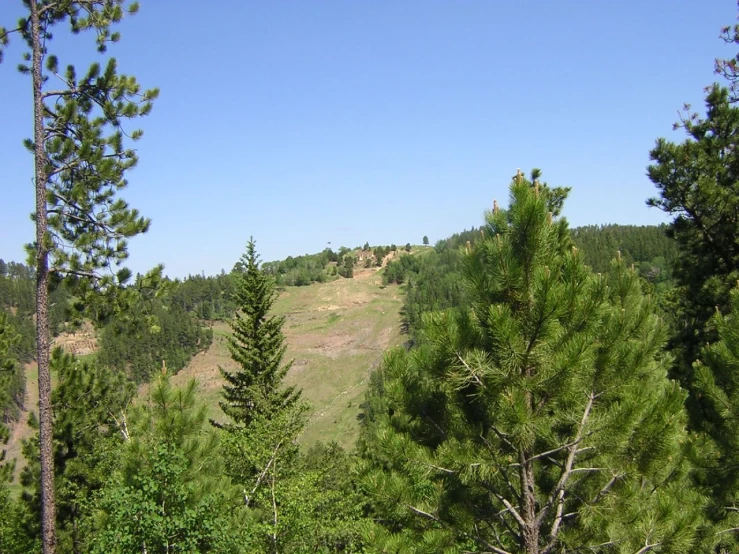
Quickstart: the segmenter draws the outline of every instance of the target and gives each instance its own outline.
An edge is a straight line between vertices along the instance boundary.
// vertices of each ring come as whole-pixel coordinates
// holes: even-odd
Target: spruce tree
[[[232,334],[228,338],[228,347],[232,358],[240,368],[232,372],[220,368],[225,382],[222,393],[223,400],[219,404],[224,413],[231,421],[223,425],[227,430],[236,427],[248,427],[257,416],[270,418],[275,414],[289,409],[297,403],[300,393],[293,387],[283,386],[283,380],[292,363],[284,363],[283,359],[287,348],[282,330],[285,318],[271,313],[277,294],[273,279],[260,268],[260,259],[257,253],[254,240],[250,238],[245,254],[241,257],[239,269],[235,276],[236,282],[234,296],[238,310],[231,323]]]
[[[127,239],[148,229],[149,222],[116,195],[127,184],[123,174],[137,163],[135,151],[125,145],[124,136],[136,141],[142,134],[140,130],[124,129],[124,122],[149,113],[157,90],[143,91],[134,77],[118,73],[115,58],[103,66],[94,62],[86,73],[79,75],[72,64],[61,69],[59,58],[49,52],[53,30],[66,22],[73,34],[90,29],[95,33],[98,51],[105,52],[109,43],[118,42],[121,34],[110,30],[125,14],[137,11],[138,3],[122,0],[24,0],[27,13],[12,30],[0,27],[0,60],[12,33],[19,33],[28,48],[18,69],[31,77],[33,104],[33,138],[24,142],[34,157],[35,221],[36,235],[34,244],[29,246],[29,257],[34,261],[36,273],[36,327],[39,400],[43,552],[49,554],[56,550],[54,483],[50,362],[49,288],[52,283],[66,277],[78,284],[77,295],[86,301],[93,289],[115,293],[115,285],[128,280],[131,272],[118,266],[127,256]]]
[[[261,268],[254,240],[250,238],[246,251],[234,270],[236,304],[238,309],[231,324],[232,333],[228,338],[228,347],[232,358],[239,366],[235,372],[220,369],[225,381],[220,406],[229,421],[216,425],[226,431],[223,437],[224,456],[227,474],[243,492],[243,501],[250,511],[252,533],[248,546],[249,551],[279,551],[284,527],[278,508],[284,497],[283,487],[290,487],[287,478],[293,474],[295,462],[298,453],[296,440],[303,427],[306,407],[300,402],[300,392],[283,382],[292,362],[284,362],[286,347],[282,330],[285,318],[272,313],[277,294],[273,278]]]
[[[362,484],[369,495],[375,519],[384,523],[370,529],[368,539],[378,552],[483,552],[540,554],[559,552],[692,552],[702,504],[701,497],[690,489],[683,444],[686,440],[683,390],[667,377],[667,361],[661,351],[666,335],[651,300],[641,292],[638,276],[621,261],[615,262],[612,281],[591,272],[571,242],[566,220],[557,218],[566,191],[526,180],[519,174],[511,185],[510,209],[489,211],[479,239],[463,248],[463,269],[471,308],[426,314],[423,345],[409,352],[399,349],[386,355],[366,419],[362,441]]]

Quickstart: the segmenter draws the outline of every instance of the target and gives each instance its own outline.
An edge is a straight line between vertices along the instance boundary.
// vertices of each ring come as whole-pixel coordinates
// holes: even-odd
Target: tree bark
[[[521,531],[521,536],[523,551],[527,554],[539,554],[539,523],[536,516],[536,495],[534,465],[535,454],[523,448],[519,448],[519,453],[521,492],[521,516],[524,521]],[[533,407],[533,403],[530,390],[525,393],[526,410],[531,414]],[[527,368],[524,373],[528,377],[532,372]]]
[[[524,524],[521,529],[521,536],[523,551],[527,554],[539,554],[539,527],[536,516],[536,498],[535,489],[534,462],[530,453],[522,449],[519,451],[521,491],[521,516],[524,521]]]
[[[54,554],[56,549],[56,516],[52,438],[52,420],[50,358],[50,343],[48,301],[49,270],[48,265],[48,251],[46,242],[47,220],[46,188],[47,182],[47,169],[44,136],[44,107],[42,93],[42,60],[44,56],[37,1],[29,2],[31,14],[32,54],[32,79],[34,107],[35,185],[36,211],[36,329],[39,399],[39,435],[41,478],[41,508],[42,548],[44,554]]]

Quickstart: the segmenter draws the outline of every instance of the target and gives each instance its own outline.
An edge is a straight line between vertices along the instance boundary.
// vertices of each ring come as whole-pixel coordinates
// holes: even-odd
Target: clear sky
[[[712,74],[714,58],[736,54],[718,38],[720,28],[737,20],[735,0],[338,0],[246,1],[142,0],[140,13],[119,26],[123,39],[109,50],[123,72],[135,75],[144,86],[162,89],[151,116],[141,120],[140,165],[129,174],[130,185],[123,197],[154,221],[148,234],[130,242],[130,268],[141,272],[161,262],[170,276],[230,270],[252,234],[265,260],[319,251],[326,246],[420,242],[424,234],[434,241],[481,222],[481,214],[496,199],[506,204],[508,182],[517,169],[541,168],[548,184],[574,187],[564,212],[572,225],[609,223],[648,224],[666,220],[660,212],[646,207],[644,201],[656,191],[645,175],[649,151],[659,135],[682,141],[683,136],[670,128],[685,101],[702,110],[703,87],[719,79]],[[15,71],[23,50],[16,38],[0,68],[0,258],[23,261],[22,245],[33,238],[32,158],[20,144],[32,131],[30,81]],[[59,27],[51,47],[63,63],[77,63],[80,74],[95,56],[91,35],[70,36]],[[0,24],[11,26],[22,12],[21,0],[0,1]]]

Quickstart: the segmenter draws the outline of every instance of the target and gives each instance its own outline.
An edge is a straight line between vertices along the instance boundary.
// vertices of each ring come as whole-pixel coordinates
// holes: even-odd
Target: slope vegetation
[[[344,447],[351,447],[357,437],[359,406],[363,400],[369,373],[380,361],[385,350],[402,342],[400,315],[402,304],[401,289],[396,284],[384,287],[377,269],[356,270],[354,279],[342,279],[300,287],[285,287],[276,303],[276,312],[287,316],[284,328],[288,347],[287,358],[295,360],[286,381],[303,389],[303,398],[311,405],[310,418],[301,440],[307,446],[317,441],[336,441]],[[235,370],[226,345],[228,325],[218,322],[214,327],[214,343],[208,350],[195,356],[188,366],[175,376],[175,382],[180,383],[194,377],[199,381],[201,396],[207,402],[211,417],[217,419],[222,416],[218,404],[222,381],[218,368]]]

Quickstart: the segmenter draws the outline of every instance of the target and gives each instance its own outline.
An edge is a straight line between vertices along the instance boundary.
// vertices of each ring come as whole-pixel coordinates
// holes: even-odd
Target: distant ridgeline
[[[262,268],[274,277],[278,286],[303,286],[330,281],[339,277],[352,278],[355,267],[371,268],[380,266],[384,258],[390,253],[399,250],[396,245],[370,247],[368,242],[362,247],[352,249],[342,246],[336,253],[329,247],[319,253],[302,255],[297,257],[289,256],[284,260],[263,263]],[[405,249],[410,250],[410,245],[406,245]],[[236,264],[235,271],[240,267]]]
[[[420,329],[421,315],[426,312],[464,305],[464,286],[462,281],[460,248],[468,242],[473,243],[481,236],[479,228],[472,228],[437,242],[433,251],[421,256],[406,256],[390,262],[386,267],[383,278],[385,284],[394,283],[407,285],[403,313],[405,324],[413,336]],[[619,250],[627,263],[634,264],[643,278],[651,284],[656,291],[666,290],[670,282],[670,267],[677,255],[676,243],[666,236],[666,226],[603,225],[579,227],[571,230],[573,242],[583,252],[586,262],[595,272],[609,273],[611,261]]]

